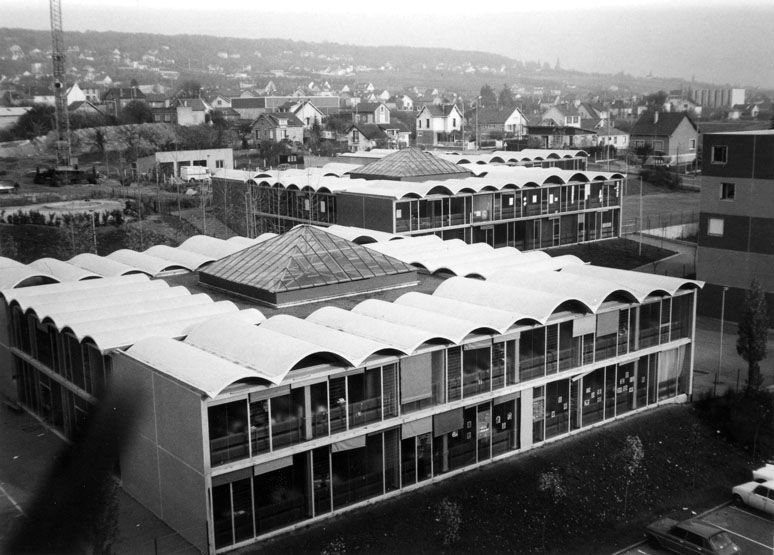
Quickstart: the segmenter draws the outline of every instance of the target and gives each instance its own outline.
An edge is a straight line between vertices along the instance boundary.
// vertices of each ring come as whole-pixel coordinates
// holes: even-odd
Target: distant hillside
[[[606,91],[612,95],[651,92],[661,89],[679,88],[686,82],[679,78],[638,78],[622,73],[614,75],[590,74],[555,68],[532,61],[517,60],[491,53],[440,48],[393,46],[358,46],[328,42],[316,43],[279,39],[256,39],[228,38],[199,35],[169,35],[87,31],[65,33],[65,42],[68,48],[67,66],[72,79],[84,82],[101,80],[106,74],[115,81],[135,78],[141,83],[162,82],[161,71],[179,72],[178,80],[193,78],[207,85],[225,87],[253,81],[262,87],[270,78],[280,87],[293,87],[313,81],[328,81],[334,88],[347,84],[374,82],[375,87],[396,90],[412,86],[450,90],[465,95],[476,94],[485,82],[498,89],[505,85],[529,88],[542,87],[577,94]],[[33,64],[39,63],[38,71],[50,72],[50,32],[36,30],[0,28],[0,74],[10,79],[30,72]]]

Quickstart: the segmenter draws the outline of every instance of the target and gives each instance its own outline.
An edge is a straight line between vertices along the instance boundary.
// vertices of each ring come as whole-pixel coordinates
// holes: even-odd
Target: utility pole
[[[642,249],[643,227],[643,220],[642,222],[643,214],[643,195],[642,191],[643,183],[642,176],[640,176],[640,181],[639,204],[639,239],[639,247],[638,254],[641,258],[642,254]]]
[[[722,367],[723,343],[724,328],[724,324],[725,302],[726,293],[729,288],[728,286],[723,286],[722,291],[721,312],[719,345],[718,362],[717,366],[715,383],[717,384],[718,377],[720,376]]]

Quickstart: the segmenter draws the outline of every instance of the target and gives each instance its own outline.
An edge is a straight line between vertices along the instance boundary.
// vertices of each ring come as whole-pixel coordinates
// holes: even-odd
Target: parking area
[[[698,519],[722,529],[728,533],[744,555],[772,555],[774,551],[774,518],[760,512],[726,503],[701,515]],[[669,553],[651,546],[644,538],[641,542],[615,554],[616,555],[663,555]]]

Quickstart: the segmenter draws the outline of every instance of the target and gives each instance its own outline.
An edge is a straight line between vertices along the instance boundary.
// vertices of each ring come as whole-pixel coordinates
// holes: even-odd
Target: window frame
[[[720,237],[724,237],[724,218],[716,218],[712,217],[708,218],[707,231],[707,236]],[[712,222],[720,222],[720,226],[719,233],[716,227],[714,232],[712,231],[713,227]]]
[[[735,183],[727,182],[722,182],[720,189],[720,200],[733,201],[735,200]]]
[[[725,145],[712,145],[710,152],[710,163],[716,165],[723,165],[727,164],[728,160],[728,147]],[[718,157],[715,153],[722,153],[722,156]]]

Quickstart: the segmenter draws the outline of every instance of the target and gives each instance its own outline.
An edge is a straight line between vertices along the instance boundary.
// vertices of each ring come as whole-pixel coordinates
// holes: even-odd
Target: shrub
[[[681,183],[681,179],[680,175],[671,171],[665,166],[657,166],[650,168],[643,168],[640,172],[642,179],[654,185],[671,189],[676,189],[680,187]]]
[[[762,390],[735,392],[729,390],[721,397],[712,397],[709,391],[702,396],[696,405],[703,417],[716,429],[732,441],[753,452],[753,456],[760,454],[764,458],[771,458],[774,454],[774,393]]]
[[[461,538],[462,514],[460,506],[457,502],[444,498],[435,507],[433,516],[436,523],[438,523],[438,528],[436,534],[442,541],[444,545],[448,546],[457,543]]]

